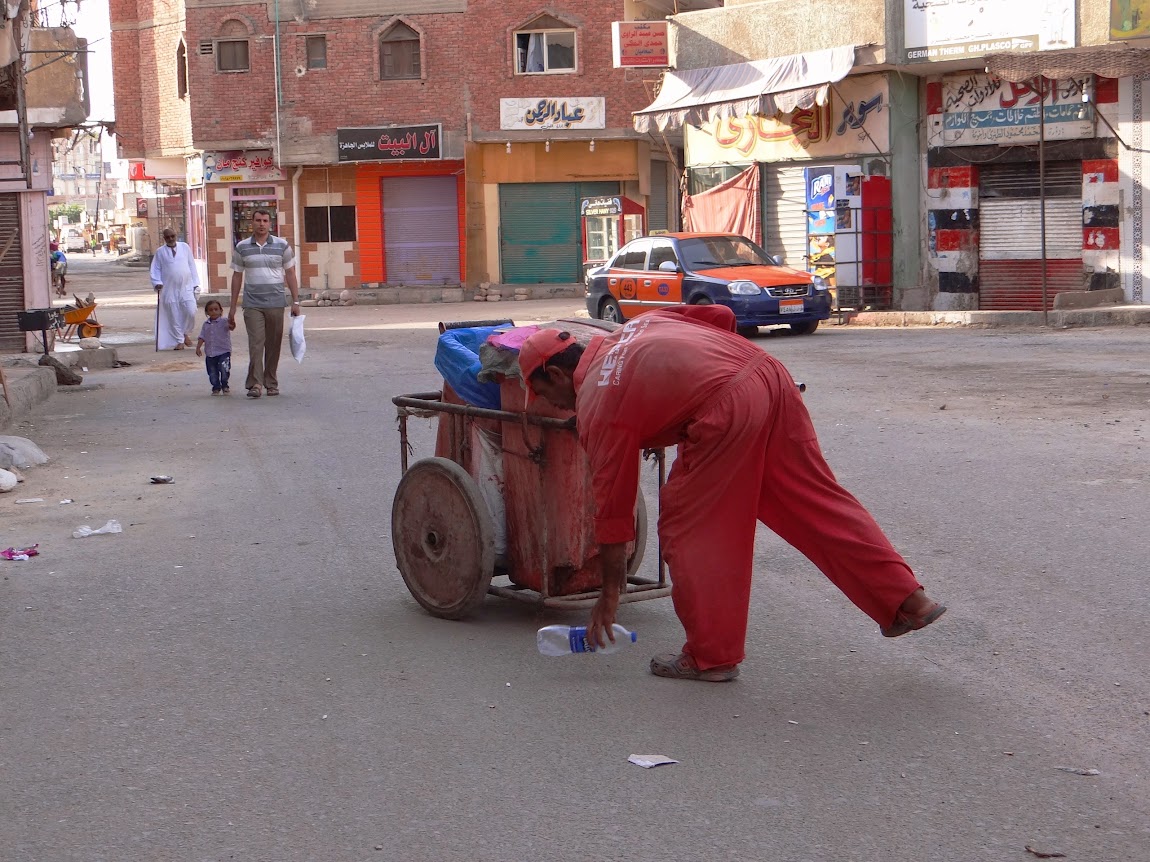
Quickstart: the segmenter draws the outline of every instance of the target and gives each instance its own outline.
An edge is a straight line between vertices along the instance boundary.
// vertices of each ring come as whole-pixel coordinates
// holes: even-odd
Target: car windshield
[[[774,265],[763,250],[749,240],[736,236],[716,236],[712,237],[697,237],[680,240],[678,244],[686,268],[690,270],[738,266],[767,266]]]

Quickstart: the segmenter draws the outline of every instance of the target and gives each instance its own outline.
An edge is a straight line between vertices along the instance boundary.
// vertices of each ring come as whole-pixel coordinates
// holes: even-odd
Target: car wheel
[[[794,335],[811,335],[817,330],[819,323],[818,319],[801,323],[794,323],[788,325]]]
[[[609,297],[604,299],[600,307],[599,318],[602,320],[614,323],[623,323],[623,318],[620,307],[614,298]]]
[[[705,295],[701,295],[692,299],[691,304],[696,305],[711,305],[715,302],[709,297]]]

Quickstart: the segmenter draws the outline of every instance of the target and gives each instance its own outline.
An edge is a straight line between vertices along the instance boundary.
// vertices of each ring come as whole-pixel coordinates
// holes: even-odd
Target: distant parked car
[[[831,298],[827,282],[819,276],[782,265],[752,241],[737,234],[676,233],[639,238],[627,244],[607,264],[588,272],[586,298],[590,316],[619,323],[652,308],[681,304],[722,304],[733,310],[740,330],[748,335],[760,326],[788,325],[795,334],[814,334],[820,321],[830,318]]]
[[[86,241],[82,235],[78,234],[68,234],[64,239],[63,244],[65,252],[82,252],[88,250],[88,246]]]

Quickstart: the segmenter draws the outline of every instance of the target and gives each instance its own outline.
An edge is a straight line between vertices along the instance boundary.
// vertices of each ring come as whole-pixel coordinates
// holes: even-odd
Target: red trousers
[[[689,421],[675,462],[661,494],[659,531],[673,583],[672,601],[688,636],[684,649],[702,669],[743,661],[750,594],[756,521],[760,521],[801,552],[856,605],[881,626],[890,625],[901,603],[920,586],[911,570],[864,507],[838,483],[820,451],[813,426],[793,379],[780,363],[764,353],[764,362],[753,364],[722,390]]]

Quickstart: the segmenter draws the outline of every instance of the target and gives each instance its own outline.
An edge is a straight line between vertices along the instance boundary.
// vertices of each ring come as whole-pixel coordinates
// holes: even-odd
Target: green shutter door
[[[573,284],[581,281],[582,264],[581,229],[579,214],[579,197],[618,193],[618,182],[600,183],[544,183],[500,185],[501,264],[503,283],[514,284],[554,283],[559,284]]]

